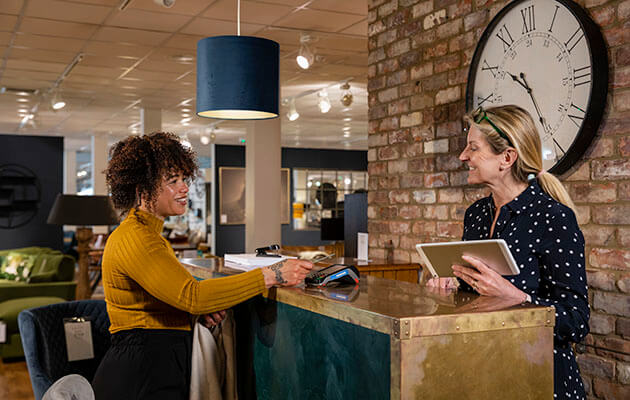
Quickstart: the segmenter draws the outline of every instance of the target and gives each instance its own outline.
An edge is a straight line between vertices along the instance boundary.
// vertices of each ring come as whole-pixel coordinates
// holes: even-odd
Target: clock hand
[[[527,90],[530,90],[527,86],[522,83],[517,76],[512,74],[508,72],[507,72],[512,78],[512,79],[520,85]]]
[[[545,124],[545,120],[542,114],[535,98],[533,94],[533,91],[527,82],[525,78],[525,74],[521,72],[520,77],[523,81],[524,85],[523,85],[526,89],[534,105],[536,111],[539,117],[539,120],[545,131],[547,131],[546,125]]]

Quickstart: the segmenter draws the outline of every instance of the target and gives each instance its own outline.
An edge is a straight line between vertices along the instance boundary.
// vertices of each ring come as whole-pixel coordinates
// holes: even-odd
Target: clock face
[[[542,152],[544,168],[555,173],[561,173],[567,170],[585,151],[597,130],[602,115],[606,97],[608,75],[606,48],[598,28],[580,7],[569,0],[517,0],[504,8],[492,21],[482,36],[471,63],[467,91],[467,108],[471,111],[479,106],[488,107],[509,104],[515,104],[527,110],[535,121],[542,143]]]

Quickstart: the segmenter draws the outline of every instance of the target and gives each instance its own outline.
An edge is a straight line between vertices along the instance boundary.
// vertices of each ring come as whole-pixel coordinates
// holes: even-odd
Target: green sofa
[[[9,255],[15,256],[15,254],[27,256],[33,262],[28,275],[25,281],[17,281],[5,279],[0,279],[0,318],[6,326],[6,342],[0,344],[0,358],[7,358],[22,357],[23,353],[17,323],[17,316],[21,310],[75,299],[76,282],[73,282],[75,267],[75,262],[74,258],[52,249],[40,247],[28,247],[18,249],[4,250],[0,251],[0,267],[5,263]]]

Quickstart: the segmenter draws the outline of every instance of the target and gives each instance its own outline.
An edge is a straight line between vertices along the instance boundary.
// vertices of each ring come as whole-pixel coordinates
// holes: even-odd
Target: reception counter
[[[553,308],[512,304],[495,298],[481,297],[468,293],[433,290],[416,284],[363,275],[359,286],[331,289],[303,288],[286,288],[274,289],[235,308],[239,398],[281,399],[553,399],[553,328],[555,319]],[[222,265],[220,259],[208,260],[182,261],[192,274],[203,279],[211,278],[235,272]]]

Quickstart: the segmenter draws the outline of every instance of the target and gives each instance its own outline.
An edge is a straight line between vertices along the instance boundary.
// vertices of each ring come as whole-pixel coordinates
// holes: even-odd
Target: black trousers
[[[133,329],[112,334],[112,345],[104,357],[96,373],[92,383],[96,400],[171,399],[188,400],[190,387],[192,336],[190,331]]]

